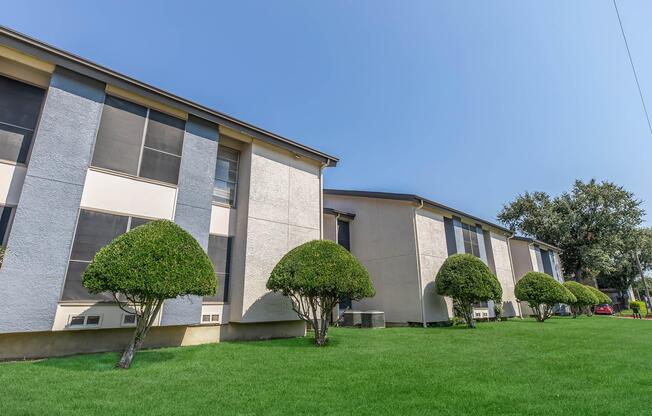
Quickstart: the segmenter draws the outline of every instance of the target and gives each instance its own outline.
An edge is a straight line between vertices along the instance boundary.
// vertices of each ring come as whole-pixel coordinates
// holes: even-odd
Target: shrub
[[[596,296],[598,300],[598,304],[612,304],[613,302],[611,298],[603,292],[598,289],[595,288],[587,285],[586,287]]]
[[[436,276],[436,290],[439,295],[447,296],[453,298],[454,309],[460,313],[470,329],[475,327],[475,321],[473,317],[473,304],[491,300],[502,305],[502,289],[498,281],[486,264],[476,257],[470,254],[456,254],[447,258]]]
[[[646,316],[647,314],[647,307],[644,301],[631,301],[629,304],[630,310],[631,308],[634,312],[637,308],[638,310],[640,315],[642,316]]]
[[[6,251],[4,246],[0,246],[0,267],[2,267],[2,265]]]
[[[335,242],[324,240],[315,240],[303,244],[288,252],[278,263],[273,270],[267,283],[267,288],[290,298],[293,310],[314,329],[316,346],[324,346],[327,341],[329,315],[340,299],[347,298],[354,300],[374,296],[375,292],[368,273],[364,266],[351,253]]]
[[[83,284],[91,293],[110,292],[123,310],[128,313],[136,314],[136,327],[131,341],[125,350],[118,364],[120,368],[129,368],[135,353],[140,347],[166,299],[187,295],[214,295],[216,291],[216,282],[214,269],[211,261],[197,241],[188,233],[171,221],[159,220],[147,223],[119,236],[106,246],[99,250],[83,275]]]
[[[554,306],[559,303],[573,304],[576,300],[575,297],[567,288],[547,274],[542,272],[527,272],[517,283],[515,289],[515,295],[521,301],[528,302],[529,306],[534,310],[537,321],[543,322],[552,315]]]
[[[574,318],[581,314],[583,310],[588,309],[590,312],[590,307],[594,306],[600,303],[597,295],[587,286],[574,281],[568,281],[563,283],[563,286],[571,292],[575,297],[575,302],[569,303]]]

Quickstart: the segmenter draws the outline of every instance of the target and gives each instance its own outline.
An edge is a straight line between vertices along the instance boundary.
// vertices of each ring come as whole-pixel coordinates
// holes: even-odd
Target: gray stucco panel
[[[210,227],[212,196],[214,183],[214,176],[217,153],[218,126],[211,127],[190,118],[186,125],[179,179],[177,202],[174,221],[196,238],[202,247],[207,250]],[[189,296],[167,300],[164,305],[161,321],[161,325],[183,325],[199,323],[201,318],[202,298],[195,296]]]
[[[65,70],[57,69],[53,75],[42,112],[18,206],[7,246],[7,253],[0,275],[0,292],[4,296],[0,306],[0,332],[42,331],[51,329],[63,285],[86,173],[89,166],[97,128],[101,115],[104,90],[104,85]]]

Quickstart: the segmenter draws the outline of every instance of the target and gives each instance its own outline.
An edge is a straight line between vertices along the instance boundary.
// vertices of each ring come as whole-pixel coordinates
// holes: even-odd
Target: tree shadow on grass
[[[106,353],[86,354],[68,357],[59,357],[46,359],[34,362],[33,365],[40,367],[48,367],[66,371],[85,372],[96,372],[121,371],[115,367],[120,357],[120,353],[112,352]],[[144,368],[175,359],[176,354],[170,351],[160,350],[144,350],[137,352],[132,365],[132,369]]]

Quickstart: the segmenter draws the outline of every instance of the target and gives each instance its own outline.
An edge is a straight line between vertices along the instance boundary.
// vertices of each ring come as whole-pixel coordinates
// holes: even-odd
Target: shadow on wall
[[[271,292],[267,292],[248,307],[246,311],[243,315],[242,322],[288,321],[299,319],[296,313],[292,309],[292,305],[289,298],[280,294]]]
[[[445,297],[441,296],[436,293],[436,281],[429,282],[424,289],[424,293],[423,297],[426,314],[426,322],[441,322],[448,321],[453,318],[449,313],[448,305],[446,301]]]
[[[508,317],[513,317],[518,316],[518,314],[514,306],[514,302],[507,301],[503,301],[503,316]]]

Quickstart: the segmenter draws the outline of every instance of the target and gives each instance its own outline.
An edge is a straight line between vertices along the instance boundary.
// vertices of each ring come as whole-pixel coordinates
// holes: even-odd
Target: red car
[[[597,306],[596,306],[594,310],[594,314],[599,315],[613,315],[614,311],[612,306],[608,304],[602,304]]]

